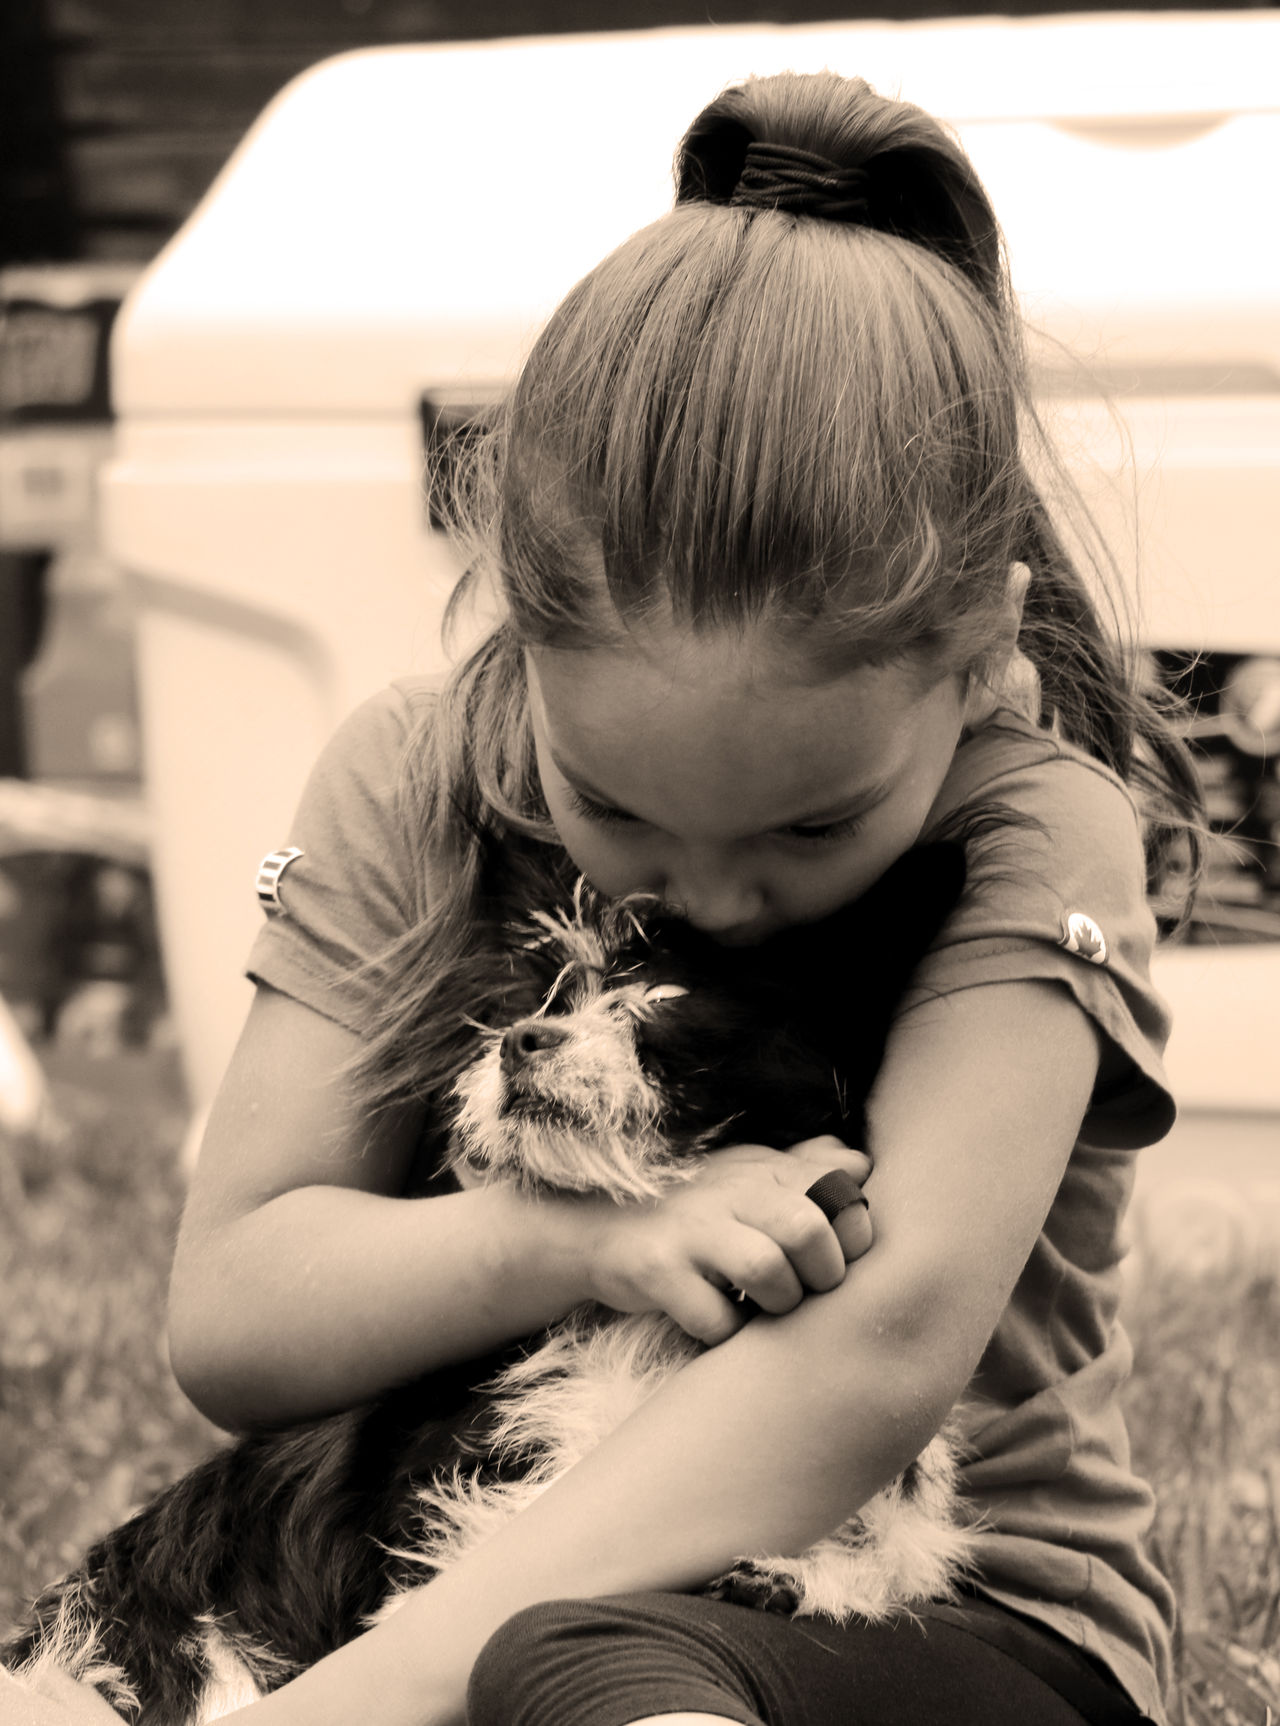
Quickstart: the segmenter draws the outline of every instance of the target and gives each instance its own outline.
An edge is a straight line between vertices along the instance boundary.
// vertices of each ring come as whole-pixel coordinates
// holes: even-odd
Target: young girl
[[[1147,974],[1156,928],[1146,889],[1168,882],[1177,831],[1197,822],[1195,778],[1155,698],[1129,673],[1029,478],[1023,446],[1032,429],[1015,311],[991,207],[956,141],[923,113],[840,77],[785,75],[728,91],[697,118],[679,154],[677,208],[602,262],[558,308],[459,493],[473,582],[491,581],[503,616],[440,693],[408,680],[360,708],[323,755],[300,809],[273,916],[251,957],[258,994],[213,1115],[179,1242],[172,1294],[173,1363],[199,1406],[231,1428],[303,1419],[536,1329],[588,1298],[621,1310],[664,1310],[710,1347],[533,1506],[384,1622],[283,1690],[233,1716],[247,1726],[446,1726],[694,1726],[1161,1721],[1173,1602],[1143,1551],[1151,1498],[1132,1473],[1117,1396],[1131,1359],[1115,1310],[1135,1150],[1164,1134],[1174,1114],[1160,1067],[1167,1020]],[[965,900],[925,963],[890,1043],[871,1111],[873,1246],[861,1206],[827,1223],[804,1189],[833,1166],[866,1180],[869,1158],[832,1142],[722,1150],[678,1193],[635,1207],[455,1188],[437,1173],[441,1096],[420,1082],[456,1034],[446,979],[468,943],[482,830],[585,874],[608,895],[654,891],[728,943],[749,943],[849,902],[943,818],[994,799],[1014,817],[976,859]],[[961,1600],[873,1626],[754,1612],[692,1593],[741,1554],[799,1550],[841,1522],[917,1454],[964,1392],[970,1415],[963,1485],[981,1556]],[[730,1284],[765,1310],[745,1325]]]

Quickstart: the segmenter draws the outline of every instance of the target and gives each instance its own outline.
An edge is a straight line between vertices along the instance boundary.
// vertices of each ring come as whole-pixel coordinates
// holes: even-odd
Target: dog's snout
[[[572,1032],[544,1018],[529,1018],[516,1023],[504,1033],[501,1043],[501,1064],[503,1071],[509,1075],[517,1071],[531,1059],[540,1053],[553,1049],[569,1040]]]

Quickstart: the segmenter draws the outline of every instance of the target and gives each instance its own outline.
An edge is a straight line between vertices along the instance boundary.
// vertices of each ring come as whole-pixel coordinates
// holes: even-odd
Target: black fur
[[[723,1139],[784,1147],[828,1131],[859,1147],[866,1143],[865,1103],[882,1059],[894,1013],[917,965],[959,897],[966,875],[962,848],[944,843],[909,851],[863,898],[820,922],[791,929],[758,946],[726,949],[689,925],[661,917],[649,921],[645,938],[619,954],[618,970],[633,962],[656,980],[688,985],[691,991],[640,1027],[639,1040],[646,1069],[655,1076],[673,1111],[672,1133],[695,1134],[724,1124],[726,1100],[735,1108]]]

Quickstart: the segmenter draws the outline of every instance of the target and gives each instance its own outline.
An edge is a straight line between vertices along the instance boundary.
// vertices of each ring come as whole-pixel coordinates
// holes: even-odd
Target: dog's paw
[[[737,1562],[732,1569],[715,1579],[700,1591],[706,1597],[755,1610],[789,1616],[795,1613],[800,1603],[799,1593],[791,1582],[780,1577],[765,1566],[750,1559],[744,1559]]]

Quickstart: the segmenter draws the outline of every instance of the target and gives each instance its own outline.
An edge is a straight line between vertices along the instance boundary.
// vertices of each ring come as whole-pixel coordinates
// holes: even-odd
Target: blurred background
[[[0,1623],[88,1542],[219,1440],[173,1383],[163,1342],[165,1275],[199,1127],[248,1001],[240,968],[258,922],[257,860],[282,844],[309,762],[347,710],[396,675],[440,667],[439,613],[457,570],[420,496],[424,454],[499,396],[542,318],[583,270],[669,204],[671,150],[689,118],[726,81],[786,65],[856,73],[953,121],[994,198],[1028,318],[1040,408],[1140,608],[1151,671],[1184,691],[1217,835],[1194,926],[1157,964],[1177,1021],[1168,1064],[1183,1115],[1170,1140],[1141,1156],[1127,1314],[1138,1357],[1128,1404],[1137,1460],[1161,1498],[1153,1548],[1182,1600],[1180,1722],[1264,1723],[1280,1703],[1280,807],[1280,12],[1271,7],[1148,9],[1005,7],[997,18],[934,3],[857,12],[769,0],[157,0],[2,0],[0,7]]]

